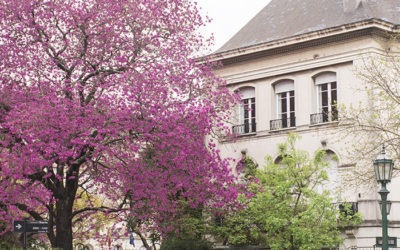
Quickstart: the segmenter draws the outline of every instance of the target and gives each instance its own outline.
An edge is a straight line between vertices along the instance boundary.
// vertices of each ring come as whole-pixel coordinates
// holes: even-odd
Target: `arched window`
[[[311,124],[325,123],[338,120],[337,97],[337,88],[336,73],[332,72],[325,72],[318,75],[314,77],[314,82],[316,87],[317,99],[317,113],[311,115],[310,120]]]
[[[291,127],[296,127],[295,112],[295,99],[294,82],[291,80],[283,80],[274,85],[274,87],[276,98],[276,119],[270,121],[270,130],[274,130]]]
[[[233,128],[233,133],[238,134],[245,134],[252,133],[256,132],[256,114],[255,93],[255,89],[252,87],[245,87],[238,90],[241,96],[241,102],[238,108],[237,115],[237,124]]]
[[[256,169],[258,168],[258,165],[256,161],[252,158],[248,156],[244,156],[246,157],[243,157],[240,163],[241,165],[241,172],[243,175],[245,179],[254,177],[256,173]]]
[[[241,158],[236,165],[236,167],[237,173],[241,180],[246,181],[255,177],[256,171],[258,167],[258,164],[253,157],[248,156],[247,151],[246,149],[245,149],[241,151]]]
[[[333,193],[334,194],[340,191],[341,185],[341,177],[340,179],[338,168],[339,164],[339,160],[337,154],[333,151],[329,149],[326,149],[325,152],[324,159],[322,160],[328,164],[327,171],[328,176],[329,180],[329,188]]]

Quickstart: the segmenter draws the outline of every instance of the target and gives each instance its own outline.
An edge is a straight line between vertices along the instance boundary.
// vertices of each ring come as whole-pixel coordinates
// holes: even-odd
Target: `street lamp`
[[[381,203],[382,225],[382,250],[388,250],[388,224],[387,217],[388,213],[387,208],[387,196],[389,192],[386,188],[386,184],[390,182],[392,177],[393,167],[393,161],[386,155],[385,148],[383,145],[381,153],[377,157],[373,164],[374,165],[375,175],[377,182],[381,184],[381,190],[378,192],[381,196]]]

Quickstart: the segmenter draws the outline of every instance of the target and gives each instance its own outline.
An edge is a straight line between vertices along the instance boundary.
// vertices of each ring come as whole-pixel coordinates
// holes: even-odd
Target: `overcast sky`
[[[207,26],[206,32],[214,34],[215,40],[215,45],[213,49],[214,51],[220,47],[226,42],[238,31],[253,17],[264,7],[271,1],[269,0],[196,0],[201,7],[203,12],[214,20]]]

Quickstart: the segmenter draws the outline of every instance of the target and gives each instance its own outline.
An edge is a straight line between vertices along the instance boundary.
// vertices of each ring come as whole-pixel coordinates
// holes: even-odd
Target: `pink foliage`
[[[222,120],[237,98],[222,87],[223,82],[215,76],[207,64],[201,64],[190,58],[204,46],[204,38],[194,31],[204,24],[194,4],[186,0],[147,1],[143,0],[0,0],[0,165],[1,169],[0,190],[1,220],[9,222],[20,217],[22,210],[37,219],[55,216],[52,204],[69,198],[69,194],[75,194],[80,186],[99,197],[106,197],[111,211],[116,211],[125,197],[129,197],[131,210],[135,216],[157,222],[177,211],[182,198],[192,207],[211,205],[221,206],[235,199],[237,190],[232,186],[234,178],[230,173],[227,160],[221,158],[214,144],[205,144],[205,137],[217,126],[222,127]],[[83,215],[75,211],[74,217]]]

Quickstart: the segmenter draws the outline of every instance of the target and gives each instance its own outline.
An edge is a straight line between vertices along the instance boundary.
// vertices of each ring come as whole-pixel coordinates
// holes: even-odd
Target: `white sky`
[[[248,22],[253,17],[264,7],[271,1],[269,0],[196,0],[202,9],[202,13],[204,13],[213,19],[208,25],[206,29],[207,34],[214,33],[215,45],[213,51],[219,48],[226,42]]]

